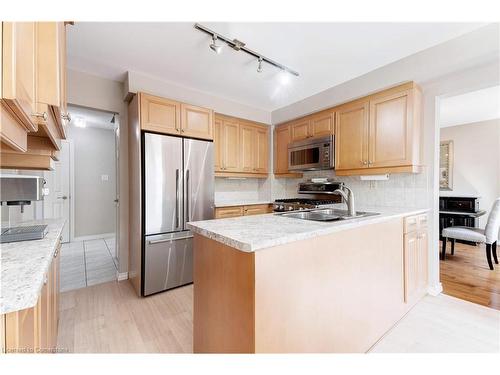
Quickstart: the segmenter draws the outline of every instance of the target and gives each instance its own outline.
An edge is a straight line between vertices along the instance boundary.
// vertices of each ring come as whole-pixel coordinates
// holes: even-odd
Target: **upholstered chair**
[[[446,253],[446,245],[447,239],[451,239],[451,254],[454,255],[454,245],[456,239],[486,244],[486,254],[487,260],[490,270],[494,269],[492,261],[492,254],[496,264],[498,264],[497,251],[496,253],[497,242],[499,234],[500,222],[500,198],[497,198],[494,202],[491,210],[488,219],[485,229],[456,226],[445,228],[442,231],[443,242],[442,247],[441,259],[445,261]]]

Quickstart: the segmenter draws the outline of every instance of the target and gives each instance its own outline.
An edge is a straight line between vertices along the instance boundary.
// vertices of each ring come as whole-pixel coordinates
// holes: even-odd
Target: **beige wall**
[[[118,228],[120,235],[118,244],[119,272],[124,273],[128,271],[128,200],[128,193],[129,189],[128,178],[128,147],[127,116],[127,106],[123,99],[123,83],[105,79],[82,72],[72,70],[68,70],[68,103],[81,106],[108,111],[113,111],[119,113],[120,134],[119,151],[119,186],[120,214]]]
[[[500,119],[442,128],[440,134],[441,141],[452,140],[454,145],[453,190],[445,195],[464,194],[476,194],[481,197],[480,202],[480,208],[489,211],[494,200],[500,196]],[[480,226],[484,228],[487,220],[487,214],[480,218]]]

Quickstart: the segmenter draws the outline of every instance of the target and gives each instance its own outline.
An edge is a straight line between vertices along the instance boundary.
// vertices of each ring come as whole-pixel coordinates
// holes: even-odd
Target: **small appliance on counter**
[[[2,174],[0,177],[0,203],[9,206],[20,206],[22,213],[25,205],[30,205],[32,201],[42,201],[46,190],[44,189],[45,181],[42,177],[35,176],[8,174]],[[0,235],[0,243],[4,243],[13,242],[43,239],[47,233],[47,225],[33,225],[27,226],[2,227]]]

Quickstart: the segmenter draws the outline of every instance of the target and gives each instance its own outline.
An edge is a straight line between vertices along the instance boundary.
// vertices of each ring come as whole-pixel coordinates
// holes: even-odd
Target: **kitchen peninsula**
[[[194,234],[194,339],[193,348],[195,353],[217,352],[222,353],[331,352],[367,352],[427,291],[427,210],[382,210],[378,215],[328,223],[296,219],[273,214],[194,222],[188,224]]]

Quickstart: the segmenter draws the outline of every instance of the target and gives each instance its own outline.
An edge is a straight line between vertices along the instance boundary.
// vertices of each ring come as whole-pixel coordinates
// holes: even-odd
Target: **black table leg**
[[[492,245],[492,250],[493,258],[495,263],[498,264],[497,252],[496,251],[497,245],[497,241],[495,241]]]
[[[442,246],[441,260],[445,261],[446,251],[446,244],[447,238],[445,237],[443,237]]]
[[[488,263],[490,270],[494,270],[494,269],[491,257],[491,244],[486,244],[486,254]]]
[[[454,255],[455,241],[456,240],[452,238],[451,241],[451,255]]]

